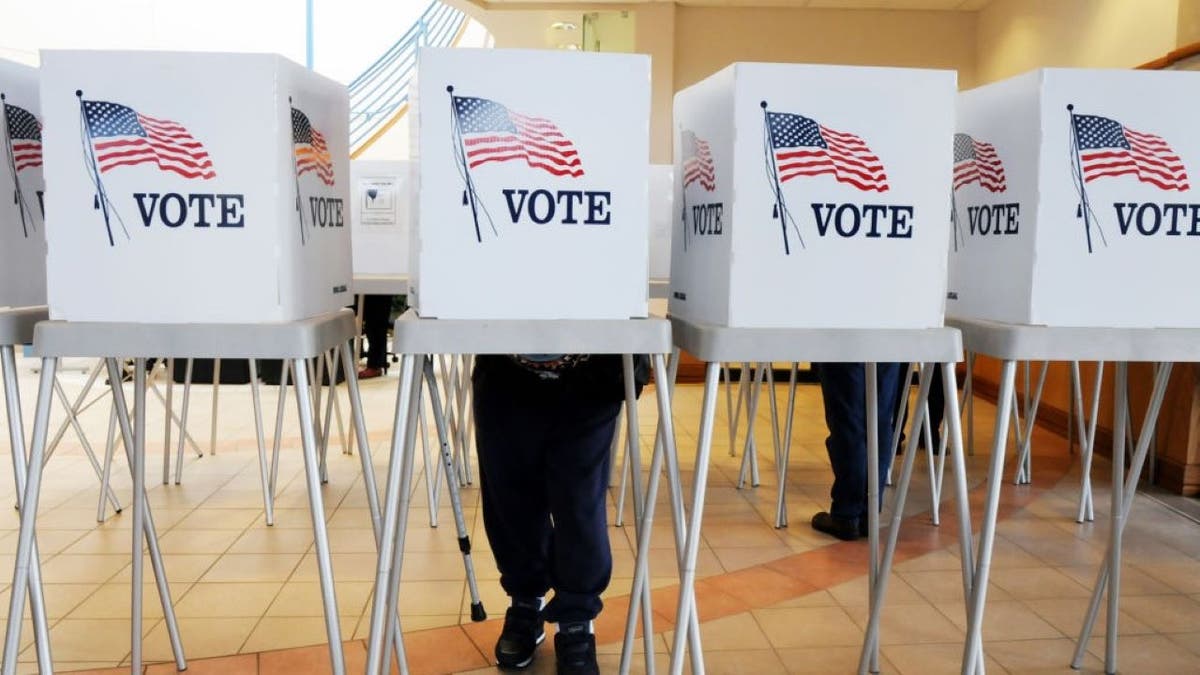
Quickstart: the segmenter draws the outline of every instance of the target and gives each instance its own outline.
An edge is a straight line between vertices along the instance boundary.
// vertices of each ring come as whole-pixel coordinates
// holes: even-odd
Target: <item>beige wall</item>
[[[1177,46],[1180,0],[994,0],[978,13],[977,76],[980,83],[995,81],[1035,68],[1049,66],[1084,67],[1133,67],[1162,56]]]
[[[959,70],[960,87],[975,84],[975,12],[794,9],[775,8],[747,9],[684,6],[676,11],[675,86],[682,89],[735,61],[763,61],[946,68]]]

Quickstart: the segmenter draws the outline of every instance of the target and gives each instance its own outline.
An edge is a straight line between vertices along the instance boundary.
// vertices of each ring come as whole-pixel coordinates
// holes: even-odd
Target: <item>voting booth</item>
[[[643,55],[508,50],[422,49],[417,57],[419,73],[412,122],[417,177],[411,273],[412,304],[422,317],[456,319],[624,319],[647,316],[647,299],[650,61]]]
[[[353,261],[352,269],[355,275],[405,275],[409,272],[410,203],[412,163],[408,161],[352,160],[350,164],[351,197],[350,220]]]
[[[42,143],[42,119],[38,97],[38,71],[33,68],[0,59],[0,141],[3,145],[3,156],[0,160],[0,307],[20,307],[44,305],[46,301],[46,255],[44,207],[45,184],[43,178]]]
[[[735,327],[922,328],[941,326],[945,293],[951,154],[956,76],[950,71],[778,64],[736,63],[675,95],[676,228],[672,245],[670,312],[688,320]]]
[[[670,275],[671,237],[672,225],[677,217],[674,211],[673,165],[651,164],[649,178],[650,232],[649,255],[649,276],[652,281],[667,280]]]
[[[1200,144],[1192,111],[1200,102],[1200,74],[1180,71],[1044,69],[959,94],[955,155],[953,252],[947,313],[957,317],[987,319],[1011,323],[1074,327],[1200,327],[1200,296],[1192,292],[1195,260],[1200,252],[1200,197],[1194,193],[1193,178],[1200,169]]]
[[[46,117],[45,172],[52,190],[47,193],[48,293],[52,320],[176,323],[282,322],[315,316],[350,304],[351,272],[350,230],[345,204],[349,198],[348,101],[345,87],[278,56],[210,53],[46,51],[42,54],[41,103]]]

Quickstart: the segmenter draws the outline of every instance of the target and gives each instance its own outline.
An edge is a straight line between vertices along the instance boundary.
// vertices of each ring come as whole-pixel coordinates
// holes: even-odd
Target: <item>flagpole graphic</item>
[[[477,242],[482,242],[477,203],[477,195],[469,169],[464,142],[462,136],[461,121],[454,98],[454,85],[448,85],[446,89],[450,96],[450,104],[453,122],[453,132],[455,156],[459,160],[462,176],[465,182],[463,205],[470,205]]]
[[[12,174],[14,186],[14,202],[17,206],[21,221],[24,237],[28,239],[30,226],[36,228],[32,214],[26,202],[21,188],[12,140],[11,127],[8,115],[8,107],[5,94],[0,92],[0,108],[3,112],[3,124],[6,154]]]
[[[954,235],[954,251],[958,251],[960,245],[961,227],[959,219],[957,215],[956,200],[955,192],[952,188],[951,197],[951,222]],[[965,238],[963,238],[963,243],[965,246]]]
[[[299,178],[299,170],[296,162],[293,157],[291,162],[293,170],[296,195],[296,209],[298,214],[301,238],[302,245],[306,245],[306,236],[303,219],[302,199]],[[291,96],[289,96],[289,117],[294,117],[294,109],[292,106],[293,101]],[[295,135],[295,130],[293,125],[293,153],[294,155]]]
[[[1077,216],[1083,219],[1088,252],[1089,254],[1093,252],[1093,247],[1091,233],[1091,217],[1093,213],[1089,203],[1080,156],[1078,139],[1079,135],[1078,117],[1073,113],[1074,105],[1068,103],[1067,108],[1072,130],[1071,136],[1072,168],[1080,201],[1077,211]],[[1098,232],[1103,235],[1097,222]]]
[[[74,91],[80,103],[80,119],[83,143],[90,176],[96,189],[94,200],[94,208],[101,210],[104,218],[107,236],[110,246],[116,246],[111,225],[109,210],[110,203],[97,164],[94,147],[90,140],[91,135],[83,98],[83,94],[81,90]],[[113,212],[125,233],[128,240],[129,234],[114,207]]]
[[[775,199],[775,204],[773,208],[773,218],[780,219],[784,245],[785,255],[790,255],[790,248],[787,230],[787,219],[789,215],[785,205],[778,175],[776,163],[773,157],[773,145],[771,137],[769,113],[767,109],[768,104],[765,100],[760,102],[764,115],[764,149],[772,183],[772,188]],[[804,247],[802,237],[800,241],[802,248]],[[800,236],[797,229],[798,238]]]

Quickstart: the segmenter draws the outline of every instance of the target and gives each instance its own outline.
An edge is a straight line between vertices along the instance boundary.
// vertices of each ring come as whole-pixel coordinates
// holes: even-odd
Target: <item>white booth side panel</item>
[[[674,200],[678,210],[673,221],[671,274],[668,306],[671,314],[694,321],[726,326],[729,321],[730,273],[734,243],[734,186],[735,182],[733,108],[733,68],[729,67],[675,95],[675,157]]]
[[[417,312],[430,317],[469,319],[565,319],[641,317],[647,315],[648,253],[649,60],[646,56],[514,50],[423,49],[419,56],[421,74],[416,119],[418,130],[419,214],[414,231]]]
[[[1043,126],[1041,194],[1037,227],[1038,242],[1034,276],[1034,323],[1069,326],[1157,327],[1200,327],[1200,294],[1195,293],[1196,261],[1200,259],[1200,200],[1195,183],[1200,176],[1200,135],[1196,134],[1195,110],[1200,109],[1200,73],[1177,71],[1138,71],[1046,69],[1041,104]],[[1072,168],[1082,168],[1088,218],[1080,212],[1080,187]],[[1072,113],[1082,147],[1075,156],[1072,151]]]
[[[44,305],[46,301],[45,261],[46,251],[43,206],[45,187],[43,176],[41,111],[38,94],[38,70],[0,59],[0,93],[3,97],[3,115],[0,119],[0,140],[5,146],[0,152],[0,273],[0,307]]]
[[[953,71],[736,63],[735,107],[736,164],[734,253],[732,261],[730,325],[745,327],[925,328],[942,326],[946,291],[952,147],[956,77]]]
[[[1040,74],[1036,72],[959,94],[953,187],[954,194],[947,315],[1028,325],[1032,320],[1031,299],[1035,245],[1037,238],[1040,146],[1043,132],[1039,104]]]

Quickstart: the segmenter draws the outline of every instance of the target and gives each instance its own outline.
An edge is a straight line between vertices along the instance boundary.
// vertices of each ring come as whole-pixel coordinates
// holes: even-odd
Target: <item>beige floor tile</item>
[[[701,624],[701,639],[706,655],[712,652],[726,650],[770,650],[772,646],[754,616],[749,611]],[[666,637],[668,644],[673,638],[673,630]]]
[[[114,666],[129,654],[131,647],[130,621],[126,619],[65,619],[52,626],[50,631],[54,659],[66,661],[110,661]],[[145,627],[153,626],[156,621],[148,620]]]
[[[200,579],[214,564],[219,558],[218,554],[163,554],[163,564],[166,571],[167,577],[171,584],[184,583],[192,583]],[[131,581],[132,565],[128,564],[112,580],[127,583]],[[144,573],[147,580],[152,579],[152,568],[148,554],[144,559]]]
[[[1041,617],[1021,601],[1003,601],[993,602],[989,600],[986,605],[983,624],[983,634],[985,642],[992,640],[1016,640],[1055,639],[1067,636]],[[965,631],[966,621],[965,606],[961,603],[944,603],[937,607],[960,630]]]
[[[886,658],[894,667],[894,672],[904,675],[947,675],[961,672],[963,646],[961,642],[953,643],[908,645],[892,645],[882,648],[882,657]],[[988,657],[986,671],[990,673],[1001,673],[1005,672],[994,660]]]
[[[212,509],[208,510],[198,509],[180,521],[173,529],[189,530],[225,529],[243,531],[255,522],[262,512],[261,508],[257,509]]]
[[[285,554],[306,552],[312,547],[313,537],[311,528],[299,529],[284,528],[277,526],[267,527],[256,524],[247,529],[244,533],[235,533],[235,540],[228,549],[228,553],[239,554]]]
[[[927,603],[915,604],[886,604],[880,623],[880,645],[962,642],[965,638],[965,632],[948,619],[932,605]],[[854,617],[865,633],[867,617],[865,613]]]
[[[249,636],[258,621],[258,618],[242,617],[200,618],[187,618],[179,617],[179,628],[188,658],[197,659],[235,654]],[[159,622],[148,634],[145,643],[145,659],[153,661],[168,661],[173,659],[165,623]]]
[[[863,576],[853,580],[827,589],[843,607],[864,607],[868,605],[870,600],[870,594],[867,576]],[[888,582],[885,605],[906,605],[923,602],[921,596],[908,584],[901,578],[893,576]]]
[[[1027,600],[1022,602],[1066,636],[1074,638],[1078,635],[1088,608],[1089,598],[1073,598],[1069,599]],[[1121,634],[1143,634],[1155,632],[1151,627],[1136,619],[1122,608],[1119,629]],[[1107,603],[1102,603],[1093,630],[1093,636],[1103,636],[1106,632]]]
[[[66,617],[78,606],[100,587],[98,584],[44,584],[43,589],[48,618],[52,620]],[[0,594],[0,607],[8,607],[11,598],[7,587]]]
[[[336,553],[331,553],[331,561],[335,579],[347,581],[375,581],[379,556],[373,553]],[[319,575],[315,554],[310,553],[304,555],[291,578],[294,581],[319,581]],[[410,565],[407,555],[404,568],[406,573]],[[461,572],[461,556],[458,556],[460,574]]]
[[[723,651],[719,650],[709,651],[706,643],[705,648],[705,666],[707,671],[731,675],[784,675],[788,672],[780,658],[774,651],[769,649],[757,650],[743,649]]]
[[[1159,632],[1167,633],[1188,632],[1200,625],[1200,603],[1187,596],[1173,595],[1139,596],[1130,596],[1123,594],[1120,600],[1121,611]]]
[[[302,557],[298,552],[287,554],[230,554],[222,556],[200,579],[206,582],[232,582],[283,581],[288,579],[299,564]]]
[[[319,581],[290,581],[282,586],[264,613],[267,617],[323,617],[322,597]],[[335,581],[335,589],[340,615],[356,615],[362,613],[373,591],[373,583],[363,582]]]
[[[63,554],[43,562],[42,567],[43,579],[45,583],[102,583],[111,579],[127,565],[130,558],[128,553],[121,555],[75,555]],[[10,560],[9,564],[10,570],[12,565]]]
[[[777,648],[835,646],[850,646],[861,644],[863,633],[846,612],[839,607],[811,607],[807,608],[795,608],[755,610],[753,614],[771,644]]]
[[[187,554],[222,553],[226,552],[240,534],[235,530],[228,530],[214,529],[210,530],[194,529],[176,529],[161,536],[160,541],[161,550],[165,553],[174,554]]]
[[[987,640],[986,645],[986,653],[1009,672],[1014,673],[1043,672],[1072,672],[1070,666],[1076,646],[1074,638],[1060,638],[1062,639],[1007,641]],[[1081,668],[1086,671],[1094,671],[1103,669],[1103,663],[1093,655],[1086,654]]]
[[[76,607],[68,616],[72,619],[128,619],[131,614],[131,588],[128,582],[112,582],[99,587]],[[163,615],[161,604],[155,584],[143,584],[143,616],[147,619],[160,619]],[[181,585],[171,587],[172,596],[177,600],[186,592],[188,585]]]
[[[306,617],[263,617],[240,649],[244,653],[323,644],[328,642],[324,618]],[[356,627],[359,616],[341,616],[340,625],[344,638],[351,636]]]
[[[283,586],[283,582],[247,583],[203,583],[195,583],[177,605],[176,609],[178,617],[193,618],[240,617],[259,617],[263,615]]]
[[[1118,670],[1125,673],[1191,673],[1200,672],[1200,656],[1162,635],[1121,636],[1118,645]],[[1089,652],[1098,659],[1103,659],[1105,652],[1105,640],[1100,638],[1094,638],[1089,643]]]
[[[860,647],[823,647],[777,649],[777,654],[789,675],[826,675],[832,673],[856,673],[861,651]],[[881,656],[881,672],[893,672],[894,668],[888,663],[885,657]]]
[[[991,574],[990,583],[1004,590],[1011,598],[1022,599],[1067,598],[1090,597],[1091,591],[1057,569],[1047,567],[1025,568],[998,568]]]

